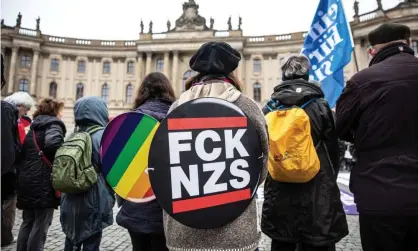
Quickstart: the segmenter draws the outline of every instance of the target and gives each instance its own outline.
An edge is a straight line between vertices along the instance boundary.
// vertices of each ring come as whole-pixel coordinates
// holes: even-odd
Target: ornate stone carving
[[[238,30],[243,30],[241,29],[242,23],[242,19],[240,15],[238,25]]]
[[[206,25],[206,19],[199,15],[198,12],[199,5],[196,4],[194,0],[188,0],[190,1],[184,3],[183,6],[183,12],[182,16],[178,19],[177,19],[175,25],[176,23],[175,31],[189,31],[204,30],[208,30],[208,27]]]
[[[168,19],[167,24],[167,31],[170,31],[171,29],[171,23]]]
[[[378,9],[381,10],[383,9],[382,2],[381,0],[375,0],[377,1]]]
[[[359,15],[359,2],[356,0],[354,3],[353,10],[354,8],[355,15],[353,16],[358,17]]]
[[[232,25],[231,16],[230,16],[227,23],[228,25],[228,30],[231,31],[232,29]]]
[[[22,16],[20,12],[19,11],[16,21],[16,27],[20,27],[21,26]]]
[[[150,21],[149,26],[149,32],[147,33],[152,34],[153,33],[153,29],[152,31],[153,27],[153,23],[154,22]]]
[[[36,30],[39,31],[40,31],[40,18],[39,16],[36,20]]]
[[[210,29],[213,30],[214,26],[214,20],[211,16],[210,21]]]
[[[144,32],[144,24],[141,18],[140,27],[141,31],[140,32],[142,35]]]

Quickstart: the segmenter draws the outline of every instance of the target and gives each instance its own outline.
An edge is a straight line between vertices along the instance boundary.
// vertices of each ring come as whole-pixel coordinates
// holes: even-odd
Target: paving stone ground
[[[129,234],[124,228],[120,227],[115,224],[105,229],[103,235],[100,251],[128,251],[132,250]],[[358,216],[347,216],[350,234],[337,244],[337,251],[362,251],[359,232]],[[65,237],[61,230],[61,226],[59,220],[59,211],[55,210],[53,221],[48,233],[44,251],[59,251],[63,250],[64,246]],[[271,241],[267,236],[263,235],[262,239],[259,244],[260,251],[269,251]],[[22,221],[21,216],[21,211],[17,211],[16,219],[16,223],[13,231],[15,236],[17,236],[20,225]],[[1,250],[8,251],[16,251],[16,243],[11,244],[13,245],[1,248]],[[257,203],[261,213],[262,199],[259,199]],[[116,216],[118,210],[115,206],[114,212],[114,216]]]

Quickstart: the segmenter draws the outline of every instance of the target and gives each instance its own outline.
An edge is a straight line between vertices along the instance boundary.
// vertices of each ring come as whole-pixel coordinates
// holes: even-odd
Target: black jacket
[[[274,181],[269,174],[265,183],[265,199],[263,207],[261,227],[263,232],[273,239],[285,242],[295,242],[316,245],[325,245],[336,243],[349,233],[344,210],[340,198],[340,193],[336,181],[339,168],[339,155],[338,144],[333,116],[322,91],[318,86],[302,79],[285,81],[274,88],[272,99],[276,100],[285,105],[295,105],[300,106],[313,98],[315,100],[304,108],[311,121],[311,133],[321,164],[319,173],[310,181],[306,183],[285,183]]]
[[[122,206],[116,218],[117,224],[135,233],[152,234],[158,233],[163,234],[164,233],[163,224],[163,214],[162,209],[156,199],[150,202],[142,203],[135,203],[124,200],[122,200],[121,206]],[[172,103],[173,102],[157,99],[152,100],[148,100],[138,108],[135,111],[149,115],[161,122],[165,118]]]
[[[26,136],[23,147],[23,161],[22,166],[19,171],[18,182],[18,190],[17,207],[20,209],[57,208],[60,202],[55,196],[55,192],[52,186],[51,174],[52,169],[43,161],[36,148],[33,138],[33,130],[36,135],[36,140],[40,148],[51,163],[53,162],[56,151],[61,146],[64,141],[64,137],[66,130],[64,123],[56,117],[44,115],[37,116],[31,125],[31,129]]]
[[[6,200],[15,193],[16,185],[16,173],[15,166],[19,161],[20,157],[21,147],[18,134],[18,111],[16,107],[6,102],[1,101],[1,197],[2,201]]]
[[[360,213],[377,214],[411,214],[418,215],[418,71],[418,58],[414,57],[412,49],[403,44],[394,44],[383,49],[374,57],[369,68],[363,70],[353,76],[348,82],[337,103],[337,133],[344,140],[354,142],[357,161],[351,173],[350,188],[354,195],[357,206]]]

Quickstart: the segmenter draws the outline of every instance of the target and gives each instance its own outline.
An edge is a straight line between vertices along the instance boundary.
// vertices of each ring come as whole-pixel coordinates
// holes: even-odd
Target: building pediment
[[[176,25],[173,31],[198,31],[209,30],[209,29],[206,25],[206,19],[198,14],[199,5],[194,2],[196,1],[192,0],[188,0],[190,1],[184,3],[183,6],[183,13],[181,17],[176,20],[175,25]]]

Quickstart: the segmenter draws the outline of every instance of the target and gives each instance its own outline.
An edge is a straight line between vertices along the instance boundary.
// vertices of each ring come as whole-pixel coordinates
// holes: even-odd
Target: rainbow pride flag
[[[148,165],[148,156],[151,143],[154,135],[159,125],[157,120],[145,114],[134,112],[128,112],[120,115],[114,118],[107,126],[103,134],[101,142],[100,152],[102,163],[102,171],[108,183],[121,198],[138,203],[149,201],[155,199],[151,186],[147,169]]]

